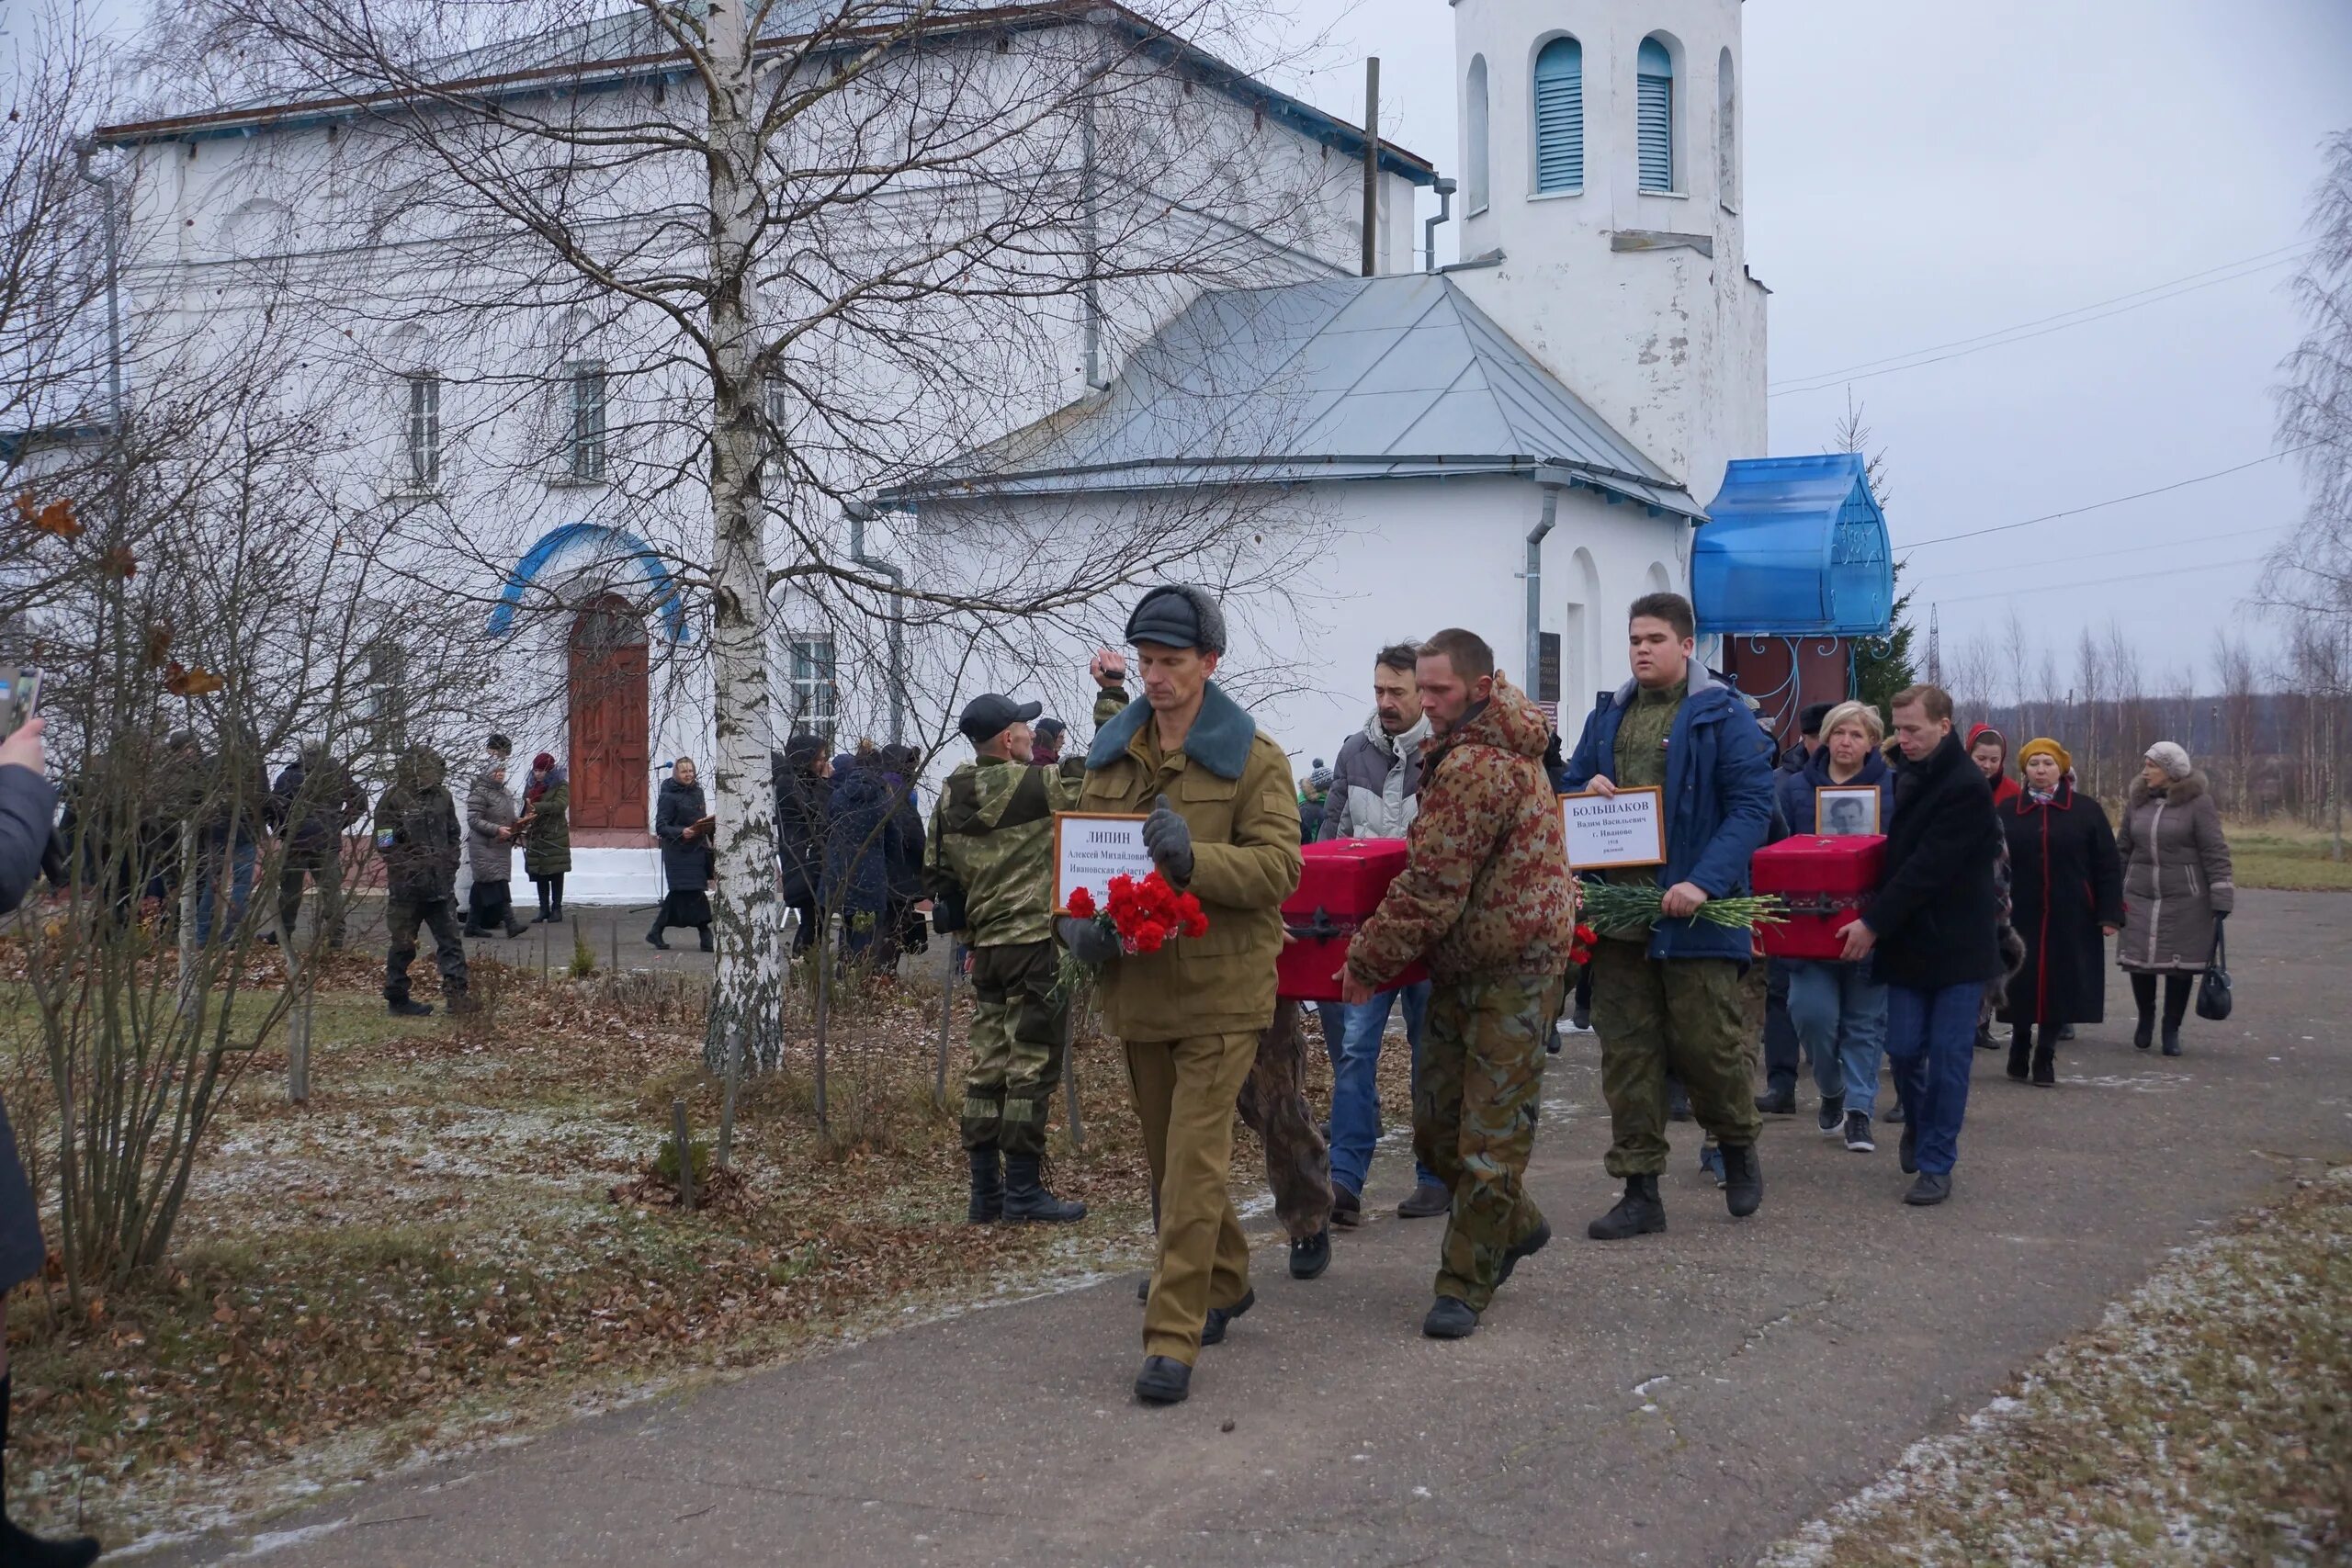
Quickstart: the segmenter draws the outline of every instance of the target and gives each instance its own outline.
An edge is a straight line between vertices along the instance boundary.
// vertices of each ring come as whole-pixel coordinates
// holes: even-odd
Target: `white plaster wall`
[[[1523,682],[1532,658],[1526,637],[1525,537],[1541,518],[1543,490],[1528,478],[1381,480],[1310,486],[1295,503],[1333,538],[1311,569],[1280,591],[1228,607],[1232,645],[1220,674],[1304,772],[1315,757],[1332,761],[1340,742],[1368,718],[1373,662],[1380,648],[1462,625],[1487,638],[1513,682]],[[1631,503],[1611,504],[1588,490],[1564,490],[1541,559],[1543,630],[1579,636],[1577,649],[1564,647],[1561,727],[1573,743],[1595,690],[1612,689],[1626,677],[1623,632],[1626,608],[1659,574],[1687,592],[1687,525]],[[1091,734],[1082,665],[1093,639],[1117,644],[1128,601],[1102,606],[1100,624],[1065,637],[1057,675],[974,666],[952,693],[940,693],[922,724],[952,731],[944,715],[985,689],[1040,698],[1082,739]],[[1048,528],[1114,533],[1137,525],[1139,503],[1114,495],[1017,504]],[[957,509],[935,502],[923,516],[935,537],[953,533]],[[961,743],[949,743],[944,763],[961,760]]]
[[[1745,137],[1734,124],[1735,179],[1728,189],[1717,180],[1718,72],[1723,50],[1733,57],[1735,122],[1745,98],[1739,0],[1457,0],[1455,84],[1460,96],[1476,55],[1487,64],[1490,205],[1464,220],[1462,255],[1472,258],[1500,248],[1501,265],[1458,274],[1464,288],[1543,363],[1647,454],[1687,484],[1701,505],[1713,498],[1727,460],[1766,452],[1764,290],[1747,276],[1736,169],[1746,157]],[[1584,47],[1585,173],[1580,194],[1533,193],[1532,76],[1537,51],[1562,33],[1576,36]],[[1641,194],[1636,173],[1634,60],[1643,38],[1657,31],[1676,46],[1676,193]],[[1713,254],[1689,248],[1614,250],[1634,233],[1704,235]],[[1470,157],[1465,110],[1459,155]]]

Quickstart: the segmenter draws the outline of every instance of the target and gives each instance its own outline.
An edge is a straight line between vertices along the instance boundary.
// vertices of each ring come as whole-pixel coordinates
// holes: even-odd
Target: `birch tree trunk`
[[[763,446],[759,421],[753,250],[760,224],[752,39],[742,0],[713,0],[706,15],[710,71],[708,147],[711,283],[708,335],[713,405],[710,676],[714,703],[718,957],[704,1055],[712,1071],[723,1070],[727,1040],[736,1032],[755,1061],[772,1066],[780,1055],[777,872],[769,760],[761,724],[768,706]]]

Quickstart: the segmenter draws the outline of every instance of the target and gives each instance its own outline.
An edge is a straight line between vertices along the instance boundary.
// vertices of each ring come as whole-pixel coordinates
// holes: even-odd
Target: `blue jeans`
[[[241,841],[226,852],[232,872],[228,922],[232,928],[243,921],[249,903],[255,874],[257,845],[250,841]],[[214,844],[200,849],[196,940],[199,945],[210,942],[215,919],[216,888],[223,846]]]
[[[1417,1093],[1424,1022],[1431,993],[1431,983],[1425,981],[1375,994],[1370,1001],[1357,1006],[1324,1004],[1340,1021],[1343,1041],[1334,1077],[1329,1157],[1330,1179],[1361,1197],[1374,1148],[1382,1130],[1375,1076],[1384,1037],[1393,1006],[1401,998],[1411,1055],[1411,1076]],[[1435,1183],[1434,1176],[1416,1160],[1417,1182]]]
[[[1777,959],[1774,968],[1789,972],[1788,1011],[1795,1032],[1811,1055],[1816,1087],[1825,1101],[1842,1097],[1846,1110],[1872,1113],[1888,1024],[1888,987],[1872,977],[1870,963]]]
[[[1772,1094],[1794,1093],[1800,1065],[1800,1037],[1791,1017],[1790,991],[1792,965],[1804,961],[1776,959],[1768,961],[1767,1000],[1763,1038],[1768,1089]],[[1816,1049],[1812,1054],[1818,1073],[1821,1055]]]
[[[1958,1138],[1964,1115],[1973,1056],[1973,1039],[1983,981],[1972,981],[1926,991],[1894,983],[1888,987],[1885,1053],[1893,1065],[1895,1089],[1914,1134],[1916,1160],[1922,1174],[1948,1174],[1956,1163]]]

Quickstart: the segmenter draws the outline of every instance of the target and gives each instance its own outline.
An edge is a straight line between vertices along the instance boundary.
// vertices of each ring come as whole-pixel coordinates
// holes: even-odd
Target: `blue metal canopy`
[[[1851,452],[1737,460],[1728,463],[1722,489],[1708,508],[1709,523],[1696,531],[1691,569],[1694,605],[1702,632],[1883,637],[1891,629],[1894,592],[1890,542],[1883,513],[1869,490],[1863,457]]]

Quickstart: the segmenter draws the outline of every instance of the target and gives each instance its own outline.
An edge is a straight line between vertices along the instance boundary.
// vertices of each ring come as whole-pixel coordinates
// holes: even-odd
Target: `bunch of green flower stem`
[[[1649,925],[1663,918],[1663,889],[1653,886],[1622,884],[1585,878],[1580,884],[1581,917],[1595,929],[1605,931],[1638,925]],[[1725,927],[1752,930],[1758,926],[1781,924],[1785,919],[1785,906],[1776,895],[1712,897],[1697,910],[1694,919]]]

